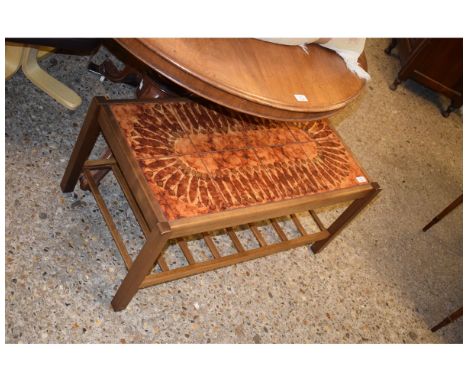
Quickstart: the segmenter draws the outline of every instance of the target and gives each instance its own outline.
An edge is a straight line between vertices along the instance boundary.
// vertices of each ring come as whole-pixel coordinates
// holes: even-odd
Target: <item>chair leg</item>
[[[167,222],[163,223],[158,223],[157,228],[152,231],[136,259],[133,263],[122,283],[118,289],[111,303],[114,310],[119,311],[125,309],[139,289],[144,279],[152,270],[159,256],[161,255],[169,236],[170,230],[170,225]]]
[[[423,232],[425,232],[430,228],[441,220],[459,205],[463,202],[463,195],[461,195],[455,200],[440,213],[436,216],[423,228]]]
[[[79,107],[82,101],[80,96],[71,89],[51,76],[38,65],[37,58],[38,50],[28,47],[24,49],[24,53],[22,57],[22,69],[26,77],[35,85],[68,109],[74,110]]]
[[[384,51],[387,55],[391,55],[392,50],[395,48],[398,42],[399,41],[395,38],[392,38],[390,43],[389,45]]]
[[[317,242],[312,245],[312,249],[314,253],[318,253],[330,243],[345,227],[348,224],[358,215],[360,211],[370,203],[381,190],[380,187],[377,183],[373,183],[372,185],[374,189],[370,191],[368,195],[360,199],[355,200],[351,204],[331,225],[328,229],[330,236],[326,239]]]
[[[99,102],[97,98],[93,98],[88,112],[82,128],[81,129],[77,141],[75,145],[65,172],[61,182],[61,188],[63,192],[72,192],[81,174],[84,163],[88,158],[96,142],[100,132],[100,130],[97,119],[97,115],[99,110]]]
[[[461,106],[457,104],[457,103],[452,100],[450,104],[447,108],[446,110],[442,110],[441,113],[443,117],[448,118],[451,113],[455,111]]]
[[[393,91],[395,91],[397,88],[399,84],[401,84],[402,81],[401,80],[398,76],[390,86],[389,84],[389,89]]]
[[[21,66],[22,58],[24,50],[24,46],[11,45],[5,44],[5,81],[9,79],[18,71]]]
[[[463,312],[463,308],[459,308],[458,310],[454,312],[439,323],[433,327],[431,329],[432,332],[434,332],[444,327],[450,323],[453,322],[462,316]]]

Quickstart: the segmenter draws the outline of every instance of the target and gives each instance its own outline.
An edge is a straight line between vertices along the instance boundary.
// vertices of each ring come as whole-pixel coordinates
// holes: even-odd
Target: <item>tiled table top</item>
[[[112,104],[111,108],[161,208],[169,220],[223,211],[229,209],[245,207],[345,188],[367,183],[364,173],[329,126],[327,120],[300,123],[267,120],[212,106],[206,107],[194,102],[177,102]]]

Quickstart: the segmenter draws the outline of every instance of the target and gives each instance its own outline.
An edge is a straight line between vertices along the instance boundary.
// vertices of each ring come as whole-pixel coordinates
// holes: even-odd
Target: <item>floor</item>
[[[330,120],[362,165],[383,189],[376,200],[331,244],[321,253],[314,255],[308,247],[302,247],[272,256],[139,291],[126,310],[115,314],[109,304],[125,273],[124,266],[92,196],[77,187],[74,193],[61,194],[59,183],[92,96],[105,95],[111,98],[133,98],[133,88],[104,81],[85,70],[90,57],[59,55],[49,56],[40,64],[51,74],[76,90],[83,98],[83,103],[75,112],[67,110],[45,95],[19,73],[6,83],[6,167],[6,343],[463,343],[463,318],[433,334],[429,328],[462,305],[462,208],[458,208],[425,234],[420,229],[462,192],[462,111],[444,119],[438,110],[449,102],[410,81],[392,92],[388,88],[398,68],[398,59],[384,54],[388,39],[368,39],[366,51],[372,80],[358,100]],[[130,250],[134,252],[141,246],[142,235],[135,227],[134,217],[111,176],[103,181],[102,193],[113,209],[116,221]],[[325,221],[331,221],[341,209],[322,210]],[[109,53],[101,48],[95,59],[99,62]],[[203,251],[203,243],[194,240],[193,249]],[[222,245],[226,237],[220,236],[217,241]]]

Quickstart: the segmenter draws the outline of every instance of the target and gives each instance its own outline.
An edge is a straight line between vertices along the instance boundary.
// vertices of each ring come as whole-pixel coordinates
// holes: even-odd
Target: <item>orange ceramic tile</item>
[[[218,152],[206,153],[201,156],[207,168],[209,173],[214,174],[218,172],[223,170],[240,169],[248,167],[255,167],[261,165],[256,155],[254,150],[250,149],[245,150],[225,151]]]
[[[217,187],[210,177],[200,157],[196,155],[188,155],[176,157],[161,157],[151,160],[145,159],[138,161],[148,182],[159,204],[169,220],[214,212],[227,208],[226,204],[220,196]]]
[[[174,155],[181,155],[194,154],[198,151],[194,145],[193,144],[189,137],[184,136],[184,137],[177,138],[173,141],[173,145],[172,146],[173,150],[172,151]]]
[[[290,143],[294,143],[296,141],[292,135],[287,127],[277,127],[279,128],[264,129],[252,130],[248,130],[245,132],[247,139],[248,144],[252,147],[269,146],[286,144]]]
[[[190,138],[199,153],[214,151],[233,150],[243,149],[247,147],[246,139],[243,132],[228,132],[221,134],[217,133],[205,134],[200,133],[190,135]]]
[[[204,106],[196,103],[179,101],[112,105],[111,108],[140,166],[157,202],[169,220],[218,212],[350,187],[369,182],[364,174],[326,120],[302,123],[291,123],[267,120],[238,113],[215,106]]]
[[[299,123],[292,125],[292,124],[288,126],[290,131],[294,137],[297,142],[306,142],[313,141],[307,132],[307,127],[314,126],[312,125],[317,122],[311,122],[309,123]]]
[[[197,155],[184,155],[177,158],[181,161],[181,162],[185,164],[191,171],[205,174],[209,173],[203,161],[201,156]]]
[[[190,134],[208,134],[219,133],[224,134],[231,132],[239,131],[243,130],[243,123],[240,117],[240,114],[213,104],[204,106],[200,104],[179,102],[181,103],[174,104],[174,108],[178,110],[179,113],[178,118],[185,128]]]
[[[214,147],[214,145],[212,141],[212,138],[213,134],[200,133],[198,134],[192,134],[190,135],[190,139],[193,144],[198,152],[201,153],[212,151],[213,151]]]
[[[253,167],[237,168],[230,170],[224,170],[210,175],[212,181],[217,187],[220,196],[228,209],[246,207],[274,200],[274,196],[268,188],[268,181],[266,173],[259,167]]]
[[[280,150],[275,150],[275,148],[273,147],[256,147],[255,150],[256,154],[259,159],[261,164],[265,165],[269,165],[270,164],[275,163],[279,160],[284,159],[281,152],[277,152]]]
[[[306,160],[309,158],[304,150],[304,144],[289,144],[287,145],[280,146],[280,147],[284,156],[288,158],[288,160],[292,161],[301,160]]]
[[[300,145],[302,149],[310,160],[314,160],[318,153],[317,147],[317,143],[313,141],[308,142],[302,143]]]
[[[292,161],[301,160],[305,160],[308,158],[306,154],[302,148],[303,144],[287,144],[287,145],[268,147],[259,147],[254,149],[261,163],[266,166],[271,164],[278,163],[284,163]]]
[[[115,116],[124,132],[128,142],[132,149],[142,157],[151,158],[158,156],[185,155],[183,154],[195,153],[195,149],[187,135],[187,130],[179,124],[173,108],[169,105],[163,109],[161,104],[117,104],[112,106],[112,110]]]

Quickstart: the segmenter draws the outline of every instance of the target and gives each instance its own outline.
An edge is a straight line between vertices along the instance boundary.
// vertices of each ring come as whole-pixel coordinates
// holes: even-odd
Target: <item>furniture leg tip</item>
[[[310,246],[310,248],[312,252],[313,255],[317,255],[320,251],[320,249],[314,248],[314,244]]]
[[[451,112],[446,110],[442,110],[444,111],[441,111],[441,113],[444,118],[448,118],[450,116]]]
[[[111,304],[111,308],[112,308],[114,312],[118,312],[123,310],[127,307],[125,306],[123,307],[118,305],[113,302],[115,301],[112,301]]]
[[[74,187],[75,186],[71,187],[67,185],[62,185],[61,183],[60,188],[63,194],[64,193],[70,193],[74,191]]]

